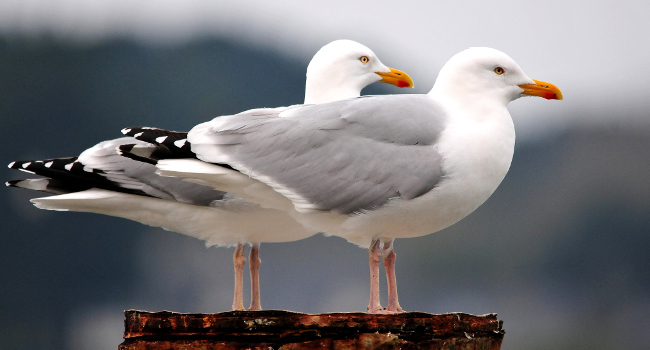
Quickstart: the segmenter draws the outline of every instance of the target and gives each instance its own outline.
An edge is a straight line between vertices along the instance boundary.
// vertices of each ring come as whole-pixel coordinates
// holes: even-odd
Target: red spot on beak
[[[409,87],[411,85],[407,82],[402,80],[400,80],[397,82],[397,86],[401,88]]]
[[[558,99],[556,94],[551,92],[547,92],[549,93],[545,93],[543,97],[546,99],[550,100],[551,99]]]

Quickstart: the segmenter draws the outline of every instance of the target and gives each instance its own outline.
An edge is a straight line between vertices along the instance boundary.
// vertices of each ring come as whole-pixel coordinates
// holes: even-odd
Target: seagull
[[[510,102],[523,96],[562,100],[562,93],[555,85],[529,78],[515,61],[503,52],[485,47],[467,49],[453,56],[442,68],[429,94],[368,96],[315,105],[296,106],[282,110],[251,111],[220,117],[193,127],[184,141],[199,160],[192,163],[177,159],[160,159],[156,165],[161,175],[182,177],[226,191],[251,203],[285,212],[310,231],[341,237],[369,250],[370,294],[368,309],[370,313],[397,313],[403,311],[398,300],[395,266],[394,239],[416,237],[436,232],[452,225],[471,213],[489,198],[504,178],[510,167],[515,145],[515,129],[507,107]],[[379,265],[383,258],[388,284],[388,305],[382,309],[379,297]]]
[[[131,136],[102,142],[85,151],[78,157],[12,162],[10,168],[45,176],[47,178],[10,181],[6,185],[58,194],[56,196],[32,199],[34,205],[42,209],[98,213],[125,218],[205,240],[207,245],[236,246],[234,255],[235,285],[233,310],[243,310],[243,267],[246,261],[244,251],[247,241],[252,246],[249,258],[252,285],[250,310],[261,310],[259,286],[259,248],[261,242],[278,242],[298,240],[314,234],[288,215],[286,210],[277,210],[276,205],[289,207],[291,203],[274,203],[270,206],[261,206],[259,198],[250,202],[246,196],[229,193],[227,186],[218,191],[178,178],[158,176],[152,157],[167,155],[162,147],[154,147],[143,139],[144,132],[134,132]],[[318,104],[346,98],[359,97],[362,89],[371,83],[382,82],[401,87],[413,87],[413,80],[404,72],[385,66],[370,48],[350,40],[337,40],[322,47],[311,60],[306,73],[305,104]],[[159,144],[172,136],[181,141],[187,133],[167,132],[164,136],[157,134],[151,142]],[[272,109],[257,109],[257,113],[278,113],[293,107],[281,107]],[[181,157],[194,157],[193,152],[181,153]],[[142,128],[149,135],[157,129]],[[248,183],[244,180],[237,183],[240,188]],[[259,185],[248,181],[254,188]]]
[[[306,74],[306,83],[304,104],[317,104],[352,98],[360,96],[361,90],[372,83],[379,82],[391,84],[401,88],[414,87],[412,79],[405,72],[385,66],[369,48],[352,40],[336,40],[322,47],[315,55],[309,63]]]

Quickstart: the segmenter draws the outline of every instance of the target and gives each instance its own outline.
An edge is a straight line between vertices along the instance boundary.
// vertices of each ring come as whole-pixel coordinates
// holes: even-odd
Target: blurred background
[[[511,170],[501,186],[482,207],[456,225],[432,235],[396,241],[400,304],[407,310],[430,312],[498,313],[506,331],[503,349],[647,349],[650,344],[650,99],[646,85],[650,75],[650,30],[648,1],[610,2],[547,1],[539,2],[504,1],[496,3],[477,1],[436,2],[256,1],[225,2],[209,0],[128,1],[72,0],[5,0],[0,3],[0,165],[20,160],[73,156],[103,140],[120,137],[122,127],[147,125],[183,131],[211,118],[256,107],[276,107],[302,102],[306,67],[313,54],[326,43],[341,38],[356,40],[372,48],[386,65],[408,72],[417,86],[409,91],[373,84],[363,94],[427,93],[439,70],[450,56],[470,46],[490,46],[506,52],[533,78],[554,83],[563,90],[565,101],[522,98],[509,105],[519,135]],[[41,211],[27,201],[40,193],[3,187],[0,191],[1,236],[0,257],[0,349],[115,349],[122,340],[124,309],[210,313],[230,310],[233,286],[232,249],[207,247],[199,240],[121,219],[91,214]],[[318,235],[298,242],[262,245],[262,307],[313,313],[365,311],[369,283],[367,251],[339,239]],[[0,178],[5,181],[29,176],[1,167]],[[385,304],[385,278],[381,287]]]

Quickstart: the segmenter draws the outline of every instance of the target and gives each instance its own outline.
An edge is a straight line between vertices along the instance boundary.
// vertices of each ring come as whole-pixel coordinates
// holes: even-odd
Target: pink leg
[[[384,262],[384,266],[386,271],[388,288],[388,304],[386,310],[391,313],[398,313],[403,311],[399,304],[397,291],[395,269],[395,264],[396,254],[394,253],[393,246],[394,239],[389,242],[384,244],[383,253]]]
[[[239,243],[236,248],[233,257],[235,277],[234,295],[234,299],[232,307],[233,310],[245,310],[243,303],[243,267],[246,261],[246,257],[244,255],[245,246],[243,243]]]
[[[384,311],[380,304],[379,289],[379,263],[381,259],[381,254],[380,239],[378,238],[373,240],[370,246],[369,251],[370,280],[370,299],[368,307],[368,312],[372,314],[380,313],[384,313]]]
[[[259,273],[259,267],[261,263],[261,259],[259,257],[259,253],[260,245],[257,243],[251,245],[252,246],[249,257],[249,263],[251,278],[251,305],[249,310],[253,311],[262,310],[261,305],[260,296]]]

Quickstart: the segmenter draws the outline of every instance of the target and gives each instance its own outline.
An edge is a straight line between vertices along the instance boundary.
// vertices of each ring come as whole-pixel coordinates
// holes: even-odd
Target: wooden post
[[[343,313],[309,314],[275,310],[255,311],[236,311],[213,314],[185,314],[165,311],[161,312],[148,312],[128,309],[125,313],[125,327],[124,342],[119,346],[119,350],[182,350],[199,349],[204,350],[227,349],[291,350],[310,349],[399,349],[496,350],[500,349],[504,334],[502,323],[495,314],[476,316],[463,313],[453,313],[437,315],[418,312],[403,313],[392,315],[374,315],[363,313]]]

